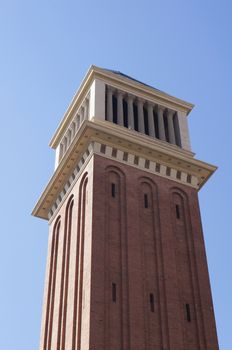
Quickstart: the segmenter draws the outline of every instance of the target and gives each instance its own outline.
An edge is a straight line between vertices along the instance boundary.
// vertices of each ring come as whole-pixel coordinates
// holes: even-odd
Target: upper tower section
[[[46,219],[53,219],[59,208],[90,159],[96,155],[110,159],[174,181],[199,190],[215,170],[217,167],[195,159],[190,147],[187,118],[193,107],[192,104],[169,95],[119,72],[99,68],[95,66],[91,66],[66,112],[51,141],[50,146],[56,151],[55,164],[55,170],[33,211],[33,215]]]
[[[86,120],[93,122],[98,122],[113,123],[119,126],[118,131],[120,134],[121,128],[126,128],[135,135],[145,135],[154,140],[168,144],[174,148],[180,148],[186,151],[191,151],[188,129],[187,116],[194,106],[190,103],[180,100],[119,72],[91,66],[84,79],[79,90],[74,97],[62,121],[54,135],[50,144],[56,151],[55,169],[66,153],[82,124]]]

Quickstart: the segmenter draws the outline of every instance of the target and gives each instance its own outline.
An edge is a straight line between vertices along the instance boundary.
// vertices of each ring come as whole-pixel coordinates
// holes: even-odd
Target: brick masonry
[[[112,349],[116,350],[127,349],[139,350],[144,349],[173,349],[177,350],[218,349],[214,316],[198,201],[197,190],[142,171],[95,155],[94,168],[93,193],[92,272],[90,349]],[[118,296],[116,303],[112,302],[112,283],[116,283]],[[116,187],[116,195],[112,197],[111,188],[113,182]],[[154,311],[152,313],[150,299],[152,294],[154,299]],[[145,195],[148,207],[145,207]]]
[[[41,339],[41,350],[154,350],[217,350],[218,346],[208,272],[196,189],[161,177],[98,155],[94,155],[73,187],[69,196],[64,202],[50,224],[49,247]],[[59,237],[59,244],[57,248],[57,261],[55,265],[52,242],[58,220],[60,220]],[[70,201],[73,201],[71,215],[69,211]],[[52,332],[46,331],[52,324]]]

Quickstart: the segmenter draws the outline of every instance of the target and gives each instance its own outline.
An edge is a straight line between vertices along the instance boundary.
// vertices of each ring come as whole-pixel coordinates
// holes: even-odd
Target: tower
[[[215,170],[214,166],[195,159],[190,147],[187,117],[194,105],[169,95],[121,73],[92,66],[89,70],[66,112],[50,144],[56,153],[54,173],[33,211],[33,215],[49,221],[49,239],[42,322],[40,350],[195,350],[217,350],[218,345],[198,201],[198,191]]]

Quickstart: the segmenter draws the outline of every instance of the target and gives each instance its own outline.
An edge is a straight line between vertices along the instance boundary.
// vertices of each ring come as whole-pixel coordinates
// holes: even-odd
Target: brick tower
[[[92,66],[89,70],[52,139],[50,146],[56,150],[55,171],[33,211],[33,215],[49,221],[49,239],[40,350],[217,350],[218,346],[198,200],[198,191],[215,170],[214,166],[195,159],[190,147],[187,122],[187,117],[193,105],[162,92],[121,73]]]

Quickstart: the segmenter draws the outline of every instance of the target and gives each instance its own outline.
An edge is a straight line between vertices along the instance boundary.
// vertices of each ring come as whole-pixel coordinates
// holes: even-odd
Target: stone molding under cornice
[[[46,219],[52,217],[62,200],[62,192],[64,188],[66,193],[63,193],[63,197],[67,192],[73,181],[76,180],[77,175],[76,170],[81,169],[86,162],[86,159],[91,157],[93,153],[125,163],[131,166],[138,167],[146,171],[159,175],[195,188],[199,190],[212,174],[216,170],[215,166],[194,159],[191,152],[180,149],[176,146],[159,141],[155,142],[145,135],[138,133],[132,133],[131,131],[117,125],[104,121],[93,121],[95,122],[84,121],[66,153],[41,196],[32,213],[33,215]],[[53,214],[48,214],[53,206]],[[55,201],[61,198],[60,203]],[[127,159],[124,155],[127,154]]]
[[[112,160],[120,162],[147,172],[153,174],[173,180],[177,182],[193,187],[197,189],[198,187],[198,180],[196,176],[193,176],[185,172],[177,170],[168,166],[155,162],[149,160],[139,156],[126,152],[124,152],[117,148],[108,146],[104,144],[96,142],[91,142],[78,164],[75,168],[68,180],[52,205],[48,213],[48,220],[52,219],[57,212],[64,201],[69,194],[73,186],[83,172],[83,171],[91,157],[96,154],[97,155],[105,157]]]

